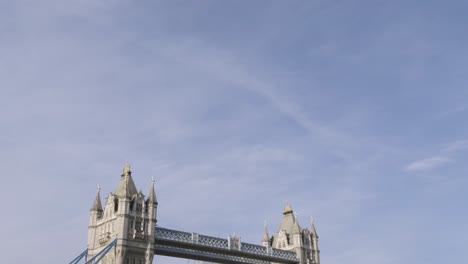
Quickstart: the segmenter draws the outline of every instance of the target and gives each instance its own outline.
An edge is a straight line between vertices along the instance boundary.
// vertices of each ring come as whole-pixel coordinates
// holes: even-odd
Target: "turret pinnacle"
[[[311,218],[311,233],[312,237],[317,238],[318,238],[318,237],[315,227],[314,221],[312,217]]]
[[[155,195],[154,185],[155,181],[154,177],[152,177],[152,181],[150,190],[149,194],[148,199],[150,202],[157,203],[156,194]]]
[[[97,187],[97,193],[91,209],[91,211],[97,211],[102,212],[102,206],[100,196],[100,189],[101,189],[99,185]]]
[[[127,161],[123,169],[121,177],[118,185],[114,193],[116,195],[120,197],[132,197],[132,196],[137,194],[138,192],[136,188],[135,184],[132,178],[130,168],[128,161]]]
[[[301,230],[301,229],[298,222],[297,216],[295,216],[294,219],[293,232],[293,234],[300,234]]]
[[[262,242],[267,242],[268,244],[269,240],[269,237],[267,227],[266,221],[265,220],[264,229],[264,230]]]
[[[129,162],[128,164],[128,160],[127,160],[125,165],[123,169],[122,176],[126,176],[131,174]]]

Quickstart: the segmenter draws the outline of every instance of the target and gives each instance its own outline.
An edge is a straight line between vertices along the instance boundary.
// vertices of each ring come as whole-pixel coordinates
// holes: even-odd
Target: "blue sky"
[[[68,261],[86,246],[88,214],[99,182],[104,197],[116,187],[124,162],[129,159],[137,187],[147,193],[154,175],[159,203],[158,222],[161,226],[224,237],[235,231],[246,242],[260,243],[265,219],[271,233],[276,231],[284,205],[289,202],[297,213],[302,226],[308,226],[313,215],[320,238],[321,259],[323,264],[466,263],[468,216],[466,209],[468,141],[468,90],[465,83],[468,70],[468,52],[466,28],[467,1],[192,1],[0,0],[0,81],[1,103],[0,164],[3,169],[1,197],[3,201],[2,236],[3,260],[8,263],[60,263]],[[156,263],[187,261],[157,258]]]

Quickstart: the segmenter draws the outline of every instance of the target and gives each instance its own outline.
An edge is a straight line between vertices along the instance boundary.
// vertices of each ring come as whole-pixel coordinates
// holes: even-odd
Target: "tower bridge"
[[[126,163],[121,175],[117,188],[104,199],[104,207],[102,206],[99,187],[90,212],[90,219],[88,227],[88,238],[86,250],[69,263],[76,264],[85,259],[86,263],[119,264],[152,264],[154,255],[160,255],[226,264],[267,264],[271,263],[286,264],[320,264],[317,233],[313,221],[309,230],[301,228],[289,204],[284,208],[283,217],[277,232],[270,238],[265,224],[265,226],[261,245],[245,243],[234,235],[225,239],[208,236],[192,232],[178,231],[157,226],[157,202],[153,178],[147,198],[142,192],[138,192],[131,175],[130,165]]]

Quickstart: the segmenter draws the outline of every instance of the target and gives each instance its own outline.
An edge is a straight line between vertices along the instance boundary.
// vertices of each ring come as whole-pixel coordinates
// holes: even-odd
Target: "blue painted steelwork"
[[[99,263],[99,262],[111,249],[117,242],[117,238],[116,238],[105,247],[98,253],[96,255],[86,262],[86,264],[95,264]]]
[[[300,262],[296,255],[296,253],[292,251],[276,249],[247,243],[243,243],[239,240],[232,244],[231,238],[227,239],[218,238],[204,235],[157,227],[155,234],[155,254],[186,258],[198,260],[228,264],[239,264],[243,263],[254,264],[278,263],[287,264],[297,264]]]
[[[262,260],[254,259],[254,258],[231,255],[224,253],[220,253],[212,252],[204,250],[200,250],[185,248],[178,246],[170,246],[160,244],[162,245],[155,245],[155,254],[173,257],[184,258],[207,262],[215,263],[228,264],[269,264],[273,262]]]
[[[117,241],[117,239],[115,239],[111,242],[93,257],[84,264],[97,264],[112,248],[112,247],[116,245]],[[83,257],[87,256],[88,250],[87,248],[86,250],[82,252],[82,253],[69,263],[70,264],[75,264],[79,263],[82,258],[83,260]]]
[[[88,249],[85,250],[73,260],[68,264],[77,264],[81,259],[87,255]]]
[[[226,264],[268,264],[272,263],[283,264],[299,264],[300,260],[297,257],[296,253],[292,251],[276,249],[247,243],[242,243],[240,239],[232,238],[224,239],[204,235],[157,227],[155,231],[154,244],[154,254],[212,262]],[[117,239],[115,239],[84,264],[98,264],[102,259],[117,243]],[[77,264],[83,257],[87,255],[87,250],[84,251],[69,264]]]

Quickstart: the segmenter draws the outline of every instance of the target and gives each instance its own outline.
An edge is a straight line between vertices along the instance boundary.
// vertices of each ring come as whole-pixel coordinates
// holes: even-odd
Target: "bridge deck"
[[[227,264],[239,264],[243,263],[254,264],[266,264],[271,262],[289,264],[298,264],[299,262],[296,256],[295,252],[282,250],[245,243],[234,243],[230,240],[186,232],[157,227],[155,237],[155,254],[199,260]]]

